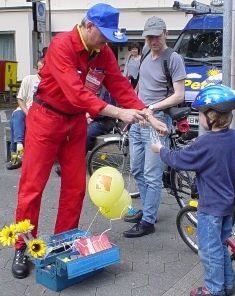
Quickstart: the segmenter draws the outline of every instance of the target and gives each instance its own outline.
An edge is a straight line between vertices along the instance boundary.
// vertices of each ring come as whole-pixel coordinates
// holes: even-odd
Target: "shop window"
[[[0,60],[7,60],[14,61],[16,60],[15,47],[15,37],[14,33],[8,33],[0,32]]]

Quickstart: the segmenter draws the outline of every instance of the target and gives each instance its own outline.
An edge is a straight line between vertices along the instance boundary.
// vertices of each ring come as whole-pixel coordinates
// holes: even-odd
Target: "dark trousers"
[[[109,133],[113,128],[115,124],[115,120],[110,118],[102,118],[104,119],[100,119],[92,121],[88,126],[87,137],[87,151],[91,151],[94,147],[96,138],[97,136]]]

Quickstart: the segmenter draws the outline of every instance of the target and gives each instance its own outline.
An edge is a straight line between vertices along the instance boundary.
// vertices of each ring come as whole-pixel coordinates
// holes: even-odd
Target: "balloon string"
[[[125,211],[127,206],[125,206],[122,211],[119,217],[117,218],[113,218],[109,220],[110,224],[110,227],[105,230],[100,234],[100,238],[107,232],[111,230],[112,230],[112,221],[114,221],[122,219],[123,212]],[[96,213],[84,235],[84,237],[86,237],[91,227],[96,219],[98,214],[100,211],[100,209],[98,209],[98,211]]]
[[[130,187],[131,183],[130,185],[131,181],[131,177],[129,173],[128,178],[128,182],[127,191],[130,192]]]
[[[84,235],[86,238],[88,231],[89,233],[89,231],[97,216],[99,212],[99,208],[95,215],[87,230]]]
[[[125,206],[120,215],[121,216],[117,218],[113,218],[109,220],[110,224],[110,227],[103,231],[100,235],[100,240],[102,236],[103,235],[107,232],[111,230],[112,230],[112,221],[114,221],[122,219],[123,212],[126,210],[126,206]]]
[[[120,220],[120,218],[114,218],[116,219],[111,219],[109,220],[110,224],[110,227],[103,231],[100,235],[100,240],[102,236],[103,235],[107,232],[111,230],[112,230],[112,221],[115,220]]]

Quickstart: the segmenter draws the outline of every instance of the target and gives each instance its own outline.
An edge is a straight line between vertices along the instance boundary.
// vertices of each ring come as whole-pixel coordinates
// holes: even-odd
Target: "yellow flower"
[[[34,226],[34,225],[31,224],[29,219],[24,219],[26,220],[21,221],[16,224],[16,231],[20,233],[25,233],[33,230]]]
[[[16,242],[17,238],[18,240],[18,235],[16,233],[16,228],[14,224],[9,225],[11,226],[6,226],[1,230],[0,235],[0,242],[1,242],[3,246],[13,246]]]
[[[32,257],[36,258],[44,256],[46,251],[46,245],[44,241],[39,239],[28,240],[28,251]]]
[[[62,261],[66,263],[67,262],[71,261],[72,260],[67,257],[63,258]]]

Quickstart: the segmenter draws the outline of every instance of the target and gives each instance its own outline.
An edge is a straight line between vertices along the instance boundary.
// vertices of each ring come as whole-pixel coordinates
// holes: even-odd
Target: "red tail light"
[[[178,130],[182,133],[185,133],[189,131],[190,127],[188,122],[186,118],[182,119],[178,122],[177,122],[176,126]]]

